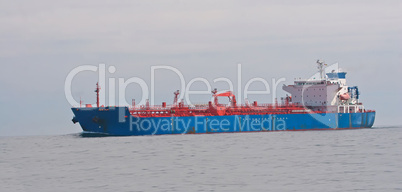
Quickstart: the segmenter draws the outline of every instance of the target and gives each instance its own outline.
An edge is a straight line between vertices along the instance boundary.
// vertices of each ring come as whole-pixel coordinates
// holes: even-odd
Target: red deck
[[[181,116],[211,116],[234,115],[252,115],[275,114],[303,113],[322,113],[319,111],[313,111],[306,109],[302,106],[294,105],[296,104],[290,104],[291,97],[284,99],[284,104],[264,104],[258,105],[256,101],[252,104],[241,105],[237,105],[235,96],[230,91],[218,94],[216,90],[213,91],[214,102],[210,102],[204,105],[189,106],[184,104],[183,102],[177,103],[179,92],[177,91],[173,94],[175,95],[174,102],[173,106],[166,106],[165,102],[160,106],[149,106],[149,102],[144,106],[136,107],[134,101],[131,109],[130,107],[130,112],[133,116],[146,117],[158,117]],[[218,102],[218,97],[228,97],[230,101],[230,106],[219,104]]]

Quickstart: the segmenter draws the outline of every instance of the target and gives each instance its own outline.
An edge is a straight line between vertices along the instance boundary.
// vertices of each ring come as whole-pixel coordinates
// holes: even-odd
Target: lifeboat
[[[345,94],[341,94],[340,97],[341,100],[349,100],[351,98],[349,94],[347,93],[343,93]]]

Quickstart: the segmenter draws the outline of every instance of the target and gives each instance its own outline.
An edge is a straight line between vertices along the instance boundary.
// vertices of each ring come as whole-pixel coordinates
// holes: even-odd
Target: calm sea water
[[[203,135],[182,135],[160,136],[83,138],[79,134],[56,136],[0,137],[0,192],[25,191],[49,192],[62,191],[120,191],[255,191],[344,191],[402,191],[402,127],[354,130],[257,133],[242,133]]]

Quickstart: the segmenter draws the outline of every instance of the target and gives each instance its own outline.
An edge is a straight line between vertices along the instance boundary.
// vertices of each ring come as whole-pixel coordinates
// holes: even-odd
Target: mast
[[[320,74],[320,79],[323,80],[325,76],[324,71],[325,73],[325,66],[326,66],[328,65],[324,63],[326,62],[319,60],[317,60],[317,65],[318,65],[317,67]]]
[[[176,108],[178,101],[178,96],[180,93],[178,89],[175,93],[174,91],[175,98],[174,96],[174,102],[173,104]]]
[[[218,91],[217,91],[216,87],[213,91],[210,92],[213,94],[214,100],[214,105],[216,105],[217,107],[218,103],[218,99],[216,95]]]
[[[95,90],[97,97],[97,108],[99,108],[99,97],[100,87],[97,81],[96,86],[96,90]]]

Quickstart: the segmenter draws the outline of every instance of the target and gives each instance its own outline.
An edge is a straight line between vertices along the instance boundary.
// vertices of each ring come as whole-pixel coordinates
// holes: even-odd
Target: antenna
[[[323,80],[325,76],[324,71],[325,73],[325,66],[326,66],[328,65],[324,63],[326,62],[318,59],[317,62],[318,67],[317,65],[317,67],[320,74],[320,79]]]

